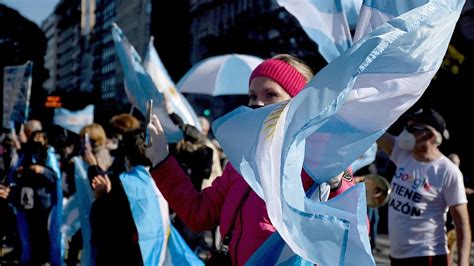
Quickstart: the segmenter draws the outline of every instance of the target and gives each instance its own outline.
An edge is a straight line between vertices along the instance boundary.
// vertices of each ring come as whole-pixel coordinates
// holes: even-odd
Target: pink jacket
[[[170,205],[187,226],[196,231],[210,230],[220,224],[220,232],[223,238],[231,224],[231,220],[237,212],[239,205],[249,188],[248,184],[232,166],[229,162],[220,177],[216,178],[211,187],[206,188],[200,193],[195,190],[190,180],[180,167],[174,157],[170,156],[157,167],[151,170],[151,174],[158,187]],[[243,265],[258,248],[275,230],[270,221],[264,201],[251,190],[247,199],[242,202],[241,212],[237,213],[229,248],[232,259],[234,265]],[[331,197],[342,192],[353,185],[353,180],[345,180],[337,191],[331,193]],[[304,189],[309,188],[312,183],[311,179],[304,171],[302,175]]]

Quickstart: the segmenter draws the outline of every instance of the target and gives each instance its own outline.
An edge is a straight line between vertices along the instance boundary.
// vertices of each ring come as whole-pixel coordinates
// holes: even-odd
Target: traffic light
[[[204,109],[203,112],[204,116],[209,117],[211,113],[212,112],[208,109]]]

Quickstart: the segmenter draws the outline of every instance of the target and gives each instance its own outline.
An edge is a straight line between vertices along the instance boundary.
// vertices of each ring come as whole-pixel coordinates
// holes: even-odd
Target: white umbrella
[[[239,54],[226,54],[228,55],[213,56],[196,63],[181,79],[177,85],[178,89],[183,93],[189,93],[204,94],[213,96],[228,95],[246,95],[248,92],[248,83],[252,70],[264,60],[254,56]]]

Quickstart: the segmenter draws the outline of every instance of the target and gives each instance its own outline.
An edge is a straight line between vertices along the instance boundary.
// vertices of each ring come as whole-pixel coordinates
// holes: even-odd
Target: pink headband
[[[270,78],[279,84],[284,89],[293,97],[301,91],[306,84],[306,81],[303,75],[294,67],[288,63],[277,59],[268,59],[263,62],[254,69],[251,75],[249,81],[249,85],[253,79],[257,77],[264,76]]]

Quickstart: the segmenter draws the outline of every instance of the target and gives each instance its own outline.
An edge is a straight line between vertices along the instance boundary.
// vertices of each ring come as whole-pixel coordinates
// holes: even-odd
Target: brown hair
[[[134,117],[128,114],[124,113],[122,114],[116,115],[111,118],[109,122],[112,128],[115,132],[119,134],[123,134],[127,132],[135,130],[139,128],[140,128],[140,122]]]

